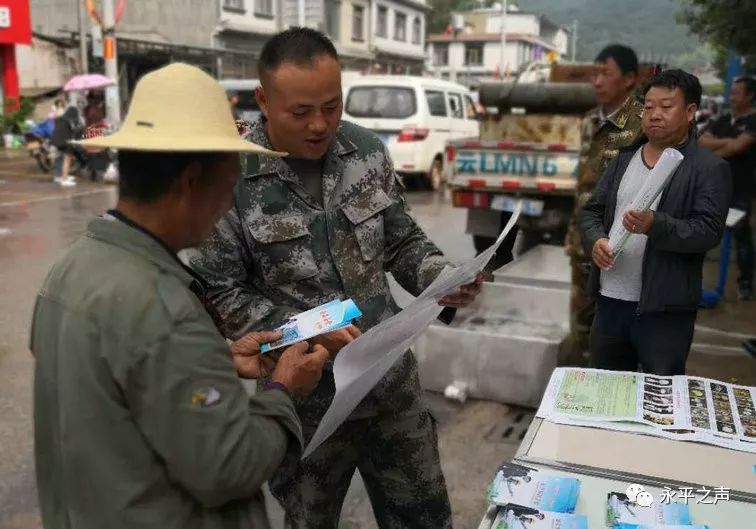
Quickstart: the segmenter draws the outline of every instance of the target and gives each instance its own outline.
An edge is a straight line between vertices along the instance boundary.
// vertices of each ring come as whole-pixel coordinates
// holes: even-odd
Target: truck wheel
[[[440,159],[435,159],[432,164],[431,168],[428,174],[427,181],[429,190],[436,191],[441,188],[442,180],[442,163]]]

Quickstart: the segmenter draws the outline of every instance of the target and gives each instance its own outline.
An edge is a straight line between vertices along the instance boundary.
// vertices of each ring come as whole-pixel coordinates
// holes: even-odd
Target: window
[[[223,0],[223,9],[229,11],[233,11],[243,13],[245,12],[245,0]]]
[[[483,59],[483,49],[482,45],[478,44],[467,44],[465,48],[465,65],[482,65]]]
[[[364,41],[364,6],[357,5],[353,5],[352,22],[352,41]]]
[[[449,105],[451,112],[452,117],[456,119],[464,119],[464,113],[462,105],[462,97],[458,94],[449,94],[448,97],[449,101]]]
[[[413,44],[421,44],[421,21],[419,17],[415,17],[413,21],[412,40]]]
[[[396,12],[395,14],[394,35],[394,39],[398,41],[406,41],[406,35],[407,17],[405,13]]]
[[[376,30],[376,36],[386,38],[388,37],[388,8],[384,6],[379,6],[377,11]]]
[[[273,0],[255,0],[255,15],[266,17],[274,17],[273,8]]]
[[[433,43],[433,64],[437,66],[443,66],[449,64],[449,43]]]
[[[466,95],[465,98],[466,112],[466,116],[468,120],[477,120],[478,118],[475,102],[473,101],[471,97]]]
[[[348,115],[355,117],[363,117],[393,119],[403,119],[416,114],[416,102],[414,90],[410,88],[386,86],[360,86],[351,89],[348,95],[345,110]]]
[[[337,1],[333,0],[325,0],[324,4],[325,14],[325,31],[333,40],[339,40],[341,11],[341,4],[340,0]]]
[[[425,93],[428,106],[431,116],[442,117],[447,117],[447,112],[444,93],[439,91],[426,90]]]

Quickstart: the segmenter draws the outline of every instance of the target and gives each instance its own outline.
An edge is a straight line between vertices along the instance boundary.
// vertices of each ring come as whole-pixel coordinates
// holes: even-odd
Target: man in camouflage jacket
[[[586,364],[590,330],[595,311],[595,301],[588,291],[588,281],[591,264],[591,256],[584,253],[577,220],[579,213],[590,198],[601,176],[609,162],[619,154],[619,149],[636,143],[641,135],[641,120],[642,106],[634,94],[638,69],[637,57],[631,49],[618,45],[610,45],[596,57],[596,71],[593,77],[593,88],[600,105],[586,114],[581,125],[581,149],[575,199],[575,208],[568,231],[566,245],[571,267],[570,334],[562,344],[562,362],[574,364]]]
[[[224,331],[229,338],[242,335],[252,329],[273,329],[291,316],[337,298],[352,298],[364,315],[355,323],[363,332],[399,311],[390,293],[386,272],[390,272],[400,285],[416,296],[427,287],[448,262],[413,220],[385,146],[374,133],[347,122],[339,122],[340,108],[333,125],[335,133],[327,146],[315,188],[285,160],[264,156],[247,156],[244,173],[237,186],[233,206],[191,264],[210,282],[209,294],[224,323]],[[271,482],[271,490],[284,506],[290,525],[305,528],[337,528],[342,503],[355,469],[359,469],[372,501],[379,527],[450,528],[451,516],[444,478],[440,468],[435,425],[422,400],[416,359],[408,350],[333,436],[304,461],[290,456]],[[320,385],[308,398],[294,400],[308,442],[335,394],[333,372],[325,369]],[[301,73],[316,76],[337,64],[332,62],[336,53],[313,30],[291,29],[268,42],[285,53],[292,37],[304,39],[298,46],[316,45],[312,66],[303,65]],[[272,147],[270,127],[275,112],[268,106],[267,115],[251,125],[248,139]],[[264,76],[263,90],[271,95],[275,82]],[[294,66],[286,64],[279,69],[299,75]],[[263,50],[260,64],[265,64],[269,55]],[[298,145],[276,147],[294,150]]]

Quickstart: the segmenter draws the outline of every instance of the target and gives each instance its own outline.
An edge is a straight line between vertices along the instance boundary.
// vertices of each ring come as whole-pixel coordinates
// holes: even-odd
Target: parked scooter
[[[35,159],[39,167],[43,172],[48,173],[53,169],[55,160],[57,153],[55,148],[51,142],[51,138],[54,127],[54,119],[49,119],[29,127],[29,131],[24,134],[24,144],[31,157]]]

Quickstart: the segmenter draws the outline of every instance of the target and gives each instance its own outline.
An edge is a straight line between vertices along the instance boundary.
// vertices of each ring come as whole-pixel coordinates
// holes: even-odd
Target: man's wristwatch
[[[279,390],[283,392],[288,396],[292,396],[286,386],[280,382],[275,381],[271,381],[265,385],[264,390]]]

